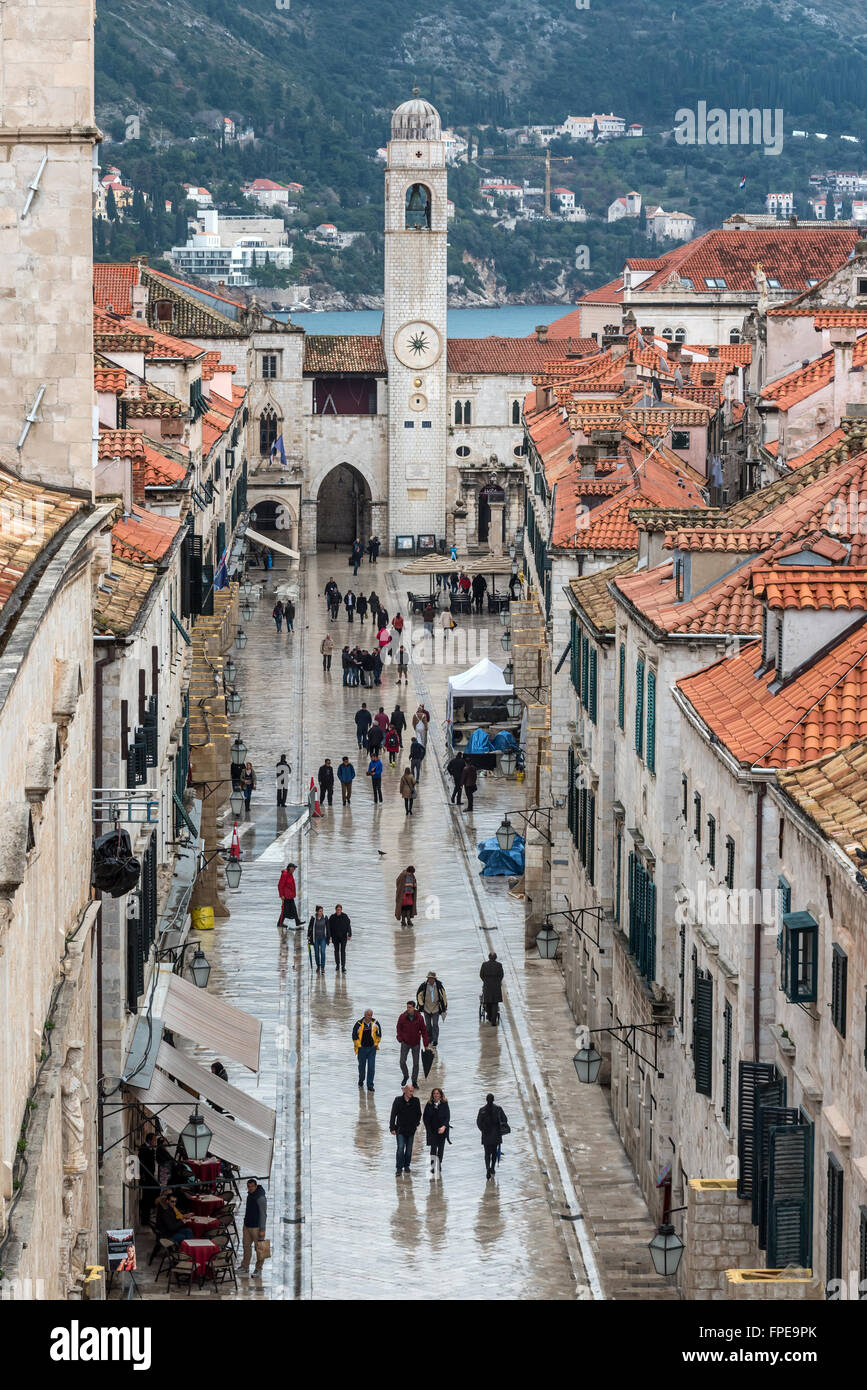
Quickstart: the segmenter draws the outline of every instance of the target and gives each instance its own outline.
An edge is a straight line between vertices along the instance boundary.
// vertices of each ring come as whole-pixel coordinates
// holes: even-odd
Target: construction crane
[[[545,217],[552,217],[550,198],[551,194],[550,175],[552,162],[572,162],[573,156],[550,156],[550,149],[546,147],[544,154],[545,164]],[[539,159],[544,157],[540,154],[510,154],[494,156],[496,158],[521,159]]]

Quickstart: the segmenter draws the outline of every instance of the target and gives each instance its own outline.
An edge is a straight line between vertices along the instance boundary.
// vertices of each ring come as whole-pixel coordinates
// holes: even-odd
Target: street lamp
[[[516,546],[513,542],[509,547],[509,558],[513,561],[515,561],[517,553]]]
[[[211,964],[199,945],[192,958],[190,970],[195,985],[201,989],[206,988],[211,970]]]
[[[195,1160],[201,1160],[206,1159],[213,1135],[196,1109],[190,1116],[189,1122],[181,1132],[180,1138],[188,1158]]]
[[[241,696],[236,690],[230,690],[226,696],[226,705],[227,713],[232,715],[236,714],[240,711],[241,703]]]
[[[514,720],[518,719],[522,711],[522,702],[513,695],[508,697],[505,703],[507,713],[510,719]]]
[[[234,686],[237,673],[236,665],[233,659],[229,658],[224,662],[224,676],[226,681],[230,686]]]
[[[512,637],[510,629],[507,628],[501,635],[501,646],[506,651],[510,651],[512,644]]]
[[[242,871],[240,860],[229,858],[226,863],[225,873],[227,885],[231,890],[239,887]]]
[[[501,607],[499,613],[499,618],[501,623],[504,627],[508,627],[510,619],[510,613],[508,605]]]
[[[580,1047],[572,1059],[579,1081],[586,1084],[592,1084],[596,1082],[601,1068],[602,1058],[591,1044]]]
[[[684,1249],[684,1243],[677,1235],[673,1226],[668,1222],[659,1226],[654,1237],[648,1244],[654,1268],[657,1274],[664,1277],[671,1276],[677,1272]]]
[[[509,686],[513,685],[514,677],[514,669],[513,662],[510,660],[503,669],[504,680]]]
[[[246,759],[247,747],[242,740],[240,735],[237,735],[231,746],[231,752],[233,757],[233,761],[237,764],[244,763]]]
[[[243,793],[239,790],[232,792],[229,799],[232,814],[235,819],[241,816],[244,810],[244,800]]]
[[[508,816],[505,816],[496,832],[496,837],[499,848],[503,851],[507,853],[511,851],[516,837],[516,833],[513,828],[509,820]]]
[[[555,959],[561,935],[548,923],[544,923],[537,934],[536,945],[541,959]]]
[[[240,616],[244,622],[249,622],[253,616],[253,609],[251,604],[245,599],[240,608]]]
[[[503,752],[500,756],[499,762],[501,771],[506,775],[510,775],[515,771],[517,764],[517,758],[515,753],[511,752]]]
[[[245,578],[242,587],[244,596],[248,600],[252,598],[254,587],[249,578]]]
[[[238,649],[241,650],[247,645],[247,636],[243,628],[239,626],[236,631],[235,644]]]

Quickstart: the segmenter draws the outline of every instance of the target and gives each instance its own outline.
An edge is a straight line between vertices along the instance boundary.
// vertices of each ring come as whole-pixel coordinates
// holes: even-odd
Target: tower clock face
[[[399,328],[395,335],[393,345],[395,355],[400,363],[410,369],[422,369],[432,366],[440,357],[442,350],[442,341],[439,333],[433,325],[425,321],[410,321]]]

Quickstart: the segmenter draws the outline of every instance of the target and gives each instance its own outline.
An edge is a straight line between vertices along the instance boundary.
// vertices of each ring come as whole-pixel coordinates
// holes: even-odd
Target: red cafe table
[[[196,1237],[203,1237],[212,1231],[218,1229],[220,1223],[216,1218],[206,1215],[190,1215],[185,1217],[186,1222],[193,1230]]]
[[[196,1214],[203,1215],[208,1215],[219,1210],[224,1204],[224,1199],[218,1195],[201,1194],[189,1197],[191,1206]]]
[[[202,1183],[209,1183],[217,1181],[220,1176],[220,1161],[216,1159],[197,1160],[189,1160],[189,1166],[198,1181]]]
[[[184,1239],[180,1246],[181,1253],[186,1255],[195,1263],[200,1285],[203,1281],[206,1269],[212,1257],[218,1253],[218,1246],[212,1241],[205,1238]]]

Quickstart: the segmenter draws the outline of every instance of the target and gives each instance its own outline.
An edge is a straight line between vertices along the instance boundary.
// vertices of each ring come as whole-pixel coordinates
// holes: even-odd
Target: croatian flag
[[[227,568],[228,554],[228,546],[219,561],[214,582],[215,589],[221,589],[227,586],[228,582]]]
[[[739,186],[741,190],[745,188],[747,181],[745,175],[741,180]]]
[[[271,447],[270,456],[272,462],[276,453],[279,453],[282,467],[286,467],[287,463],[282,433],[275,440]]]

